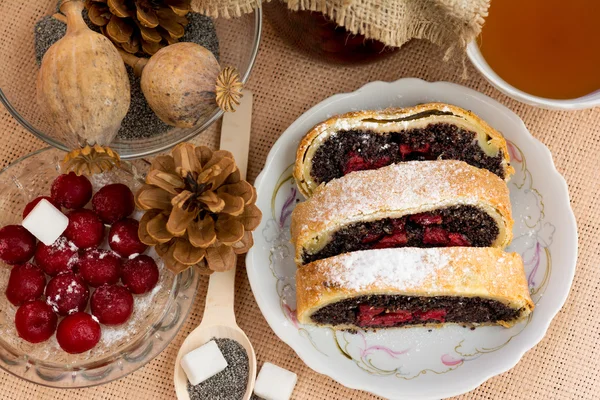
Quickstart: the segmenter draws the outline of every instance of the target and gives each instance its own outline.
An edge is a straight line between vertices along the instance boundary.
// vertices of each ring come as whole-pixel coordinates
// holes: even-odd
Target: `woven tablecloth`
[[[430,81],[452,81],[472,88],[498,100],[516,112],[524,121],[531,133],[549,147],[559,171],[567,180],[579,230],[579,257],[575,279],[567,303],[553,321],[546,336],[537,346],[527,353],[515,368],[489,380],[474,391],[458,398],[465,399],[596,399],[600,390],[600,318],[600,179],[600,108],[573,112],[545,111],[513,101],[493,88],[469,65],[469,79],[462,79],[462,65],[441,63],[442,53],[435,46],[421,41],[410,42],[393,56],[375,64],[355,67],[344,67],[322,64],[299,53],[280,39],[267,21],[264,27],[263,43],[248,87],[255,93],[248,177],[252,181],[261,170],[269,150],[279,136],[293,121],[314,104],[336,93],[353,91],[368,82],[378,80],[393,81],[403,77],[417,77]],[[178,348],[189,332],[199,324],[203,311],[207,280],[203,279],[195,305],[179,334],[163,352],[144,367],[124,378],[99,387],[71,390],[56,390],[32,384],[0,371],[0,400],[91,399],[175,399],[172,374]],[[243,268],[238,268],[236,287],[236,313],[238,323],[248,335],[256,350],[259,366],[267,360],[297,373],[299,379],[292,399],[377,399],[372,394],[348,389],[329,378],[313,372],[271,330],[256,304]],[[0,163],[2,167],[19,157],[44,146],[16,122],[4,109],[0,109],[0,133],[3,145],[0,151]],[[218,123],[195,141],[214,147],[218,145]]]

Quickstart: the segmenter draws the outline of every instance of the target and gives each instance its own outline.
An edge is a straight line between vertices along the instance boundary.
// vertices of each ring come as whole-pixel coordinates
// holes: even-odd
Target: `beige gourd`
[[[188,128],[196,126],[199,122],[205,119],[219,107],[225,111],[233,111],[241,96],[242,83],[236,69],[229,67],[222,69],[213,54],[205,48],[195,43],[180,42],[162,48],[149,59],[139,58],[120,50],[124,62],[133,67],[136,74],[141,76],[141,85],[142,91],[150,107],[162,121],[169,125],[181,128]]]
[[[83,4],[81,0],[63,0],[60,9],[66,15],[67,25],[66,35],[48,49],[42,61],[37,80],[37,101],[42,113],[47,121],[53,128],[58,139],[74,150],[70,155],[70,160],[81,161],[80,157],[85,157],[83,165],[92,160],[98,152],[101,158],[115,158],[118,163],[118,155],[100,146],[106,146],[114,139],[129,108],[130,102],[130,83],[120,55],[114,45],[104,36],[89,29],[82,17]],[[86,146],[88,150],[84,155],[81,148]],[[112,164],[105,159],[104,164]]]

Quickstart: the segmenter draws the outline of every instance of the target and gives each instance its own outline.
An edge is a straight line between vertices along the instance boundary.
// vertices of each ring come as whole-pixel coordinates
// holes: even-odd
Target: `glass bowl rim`
[[[159,351],[149,358],[140,361],[135,360],[136,365],[122,375],[113,377],[106,381],[100,379],[96,382],[88,379],[89,384],[85,384],[69,386],[58,386],[51,383],[62,381],[63,377],[55,380],[39,381],[18,374],[13,370],[4,366],[14,361],[7,361],[4,356],[0,354],[0,369],[16,377],[38,385],[61,389],[81,389],[105,384],[122,378],[136,371],[151,361],[166,349],[173,340],[187,319],[194,304],[200,280],[196,272],[191,268],[183,273],[175,274],[170,290],[168,303],[158,318],[152,322],[150,329],[124,348],[112,354],[103,357],[96,361],[77,363],[73,366],[67,364],[63,365],[30,358],[26,355],[15,352],[12,347],[1,345],[3,351],[12,355],[16,359],[25,360],[25,363],[33,367],[39,367],[67,374],[75,372],[81,373],[110,365],[126,357],[128,353],[141,349],[154,334],[160,330],[173,305],[177,305],[177,299],[181,290],[185,290],[194,284],[190,307],[185,310],[180,309],[178,322],[168,322],[167,326],[173,323],[180,326],[177,330],[173,332],[172,337],[160,341],[165,344],[158,346]],[[0,178],[22,162],[33,158],[48,151],[61,150],[48,146],[34,151],[16,159],[0,170]],[[124,161],[125,165],[136,170],[128,161]],[[131,173],[128,169],[122,169],[127,173]],[[151,353],[153,349],[143,351]],[[107,376],[113,371],[109,369]],[[185,277],[186,273],[190,276]]]
[[[121,159],[126,160],[141,158],[165,151],[182,142],[193,138],[209,127],[223,115],[223,110],[217,109],[212,114],[203,124],[196,127],[183,137],[169,143],[161,145],[156,148],[124,155],[120,154]],[[48,144],[63,151],[68,152],[72,150],[62,143],[36,128],[14,108],[0,86],[0,101],[14,118],[33,135]],[[254,35],[250,59],[247,70],[242,77],[242,84],[246,84],[254,67],[260,45],[262,33],[262,7],[257,7],[254,11],[255,16],[254,21]]]

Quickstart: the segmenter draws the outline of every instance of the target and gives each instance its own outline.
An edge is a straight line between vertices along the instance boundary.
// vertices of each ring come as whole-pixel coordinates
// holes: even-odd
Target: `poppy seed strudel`
[[[302,140],[297,151],[294,176],[300,190],[305,197],[310,197],[317,186],[355,171],[380,168],[394,163],[416,160],[452,159],[464,161],[476,167],[486,169],[503,179],[508,180],[515,170],[511,166],[506,142],[503,136],[474,114],[461,108],[449,104],[429,103],[407,108],[392,108],[384,110],[372,110],[353,112],[333,117],[315,126]]]
[[[513,224],[508,187],[502,179],[486,170],[477,168],[460,161],[446,160],[442,161],[417,161],[395,164],[375,170],[358,171],[320,186],[312,197],[297,206],[292,215],[291,232],[296,251],[296,262],[300,265],[344,253],[361,250],[400,247],[445,247],[449,246],[504,247],[511,241]]]
[[[427,249],[413,248],[370,250],[340,255],[308,264],[298,269],[296,277],[297,305],[298,322],[342,329],[367,328],[382,328],[451,323],[474,325],[499,325],[509,327],[526,318],[535,307],[531,300],[521,258],[517,253],[506,253],[496,248],[479,248],[456,247]]]

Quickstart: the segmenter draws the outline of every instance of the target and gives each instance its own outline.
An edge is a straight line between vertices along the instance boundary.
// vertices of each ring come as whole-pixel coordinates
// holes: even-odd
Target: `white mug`
[[[547,109],[560,110],[572,110],[590,108],[600,106],[600,89],[581,97],[573,99],[553,99],[536,96],[527,93],[516,88],[505,81],[496,73],[492,69],[485,60],[475,40],[467,46],[467,54],[470,60],[477,70],[496,88],[508,96],[524,103]]]

